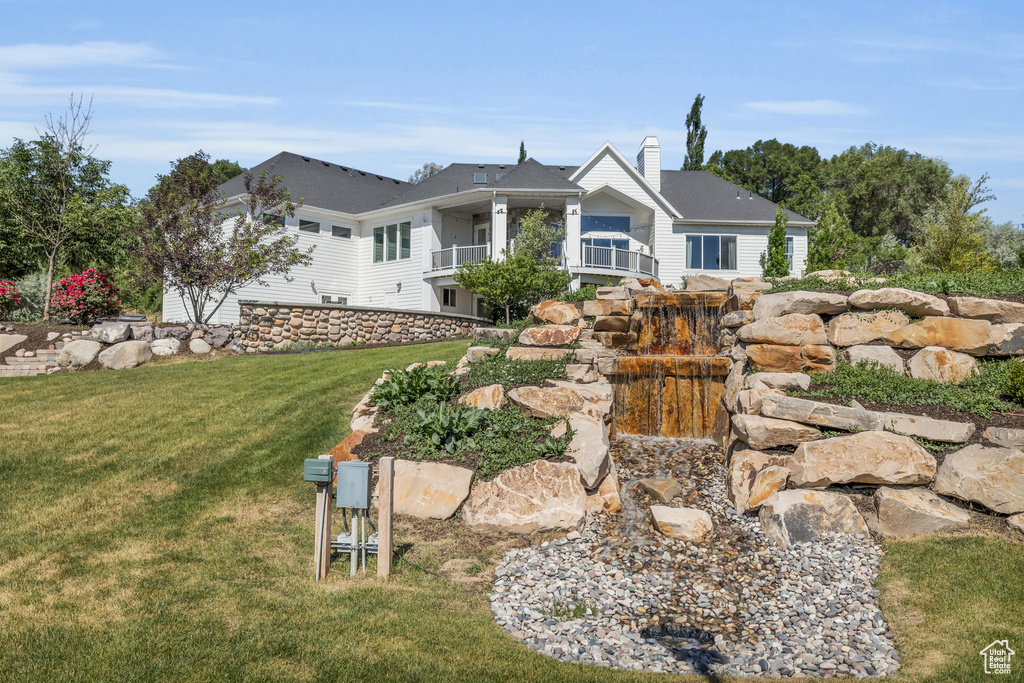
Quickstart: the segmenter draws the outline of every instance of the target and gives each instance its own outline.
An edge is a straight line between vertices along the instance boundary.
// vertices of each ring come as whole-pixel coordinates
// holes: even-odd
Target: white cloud
[[[818,99],[820,100],[796,101],[770,101],[748,102],[742,105],[746,108],[757,111],[791,115],[832,115],[863,114],[868,112],[863,108],[829,99]]]
[[[85,42],[69,45],[31,43],[16,45],[0,46],[0,69],[60,68],[103,65],[138,66],[164,66],[162,53],[144,43],[124,43],[109,41],[105,42]]]

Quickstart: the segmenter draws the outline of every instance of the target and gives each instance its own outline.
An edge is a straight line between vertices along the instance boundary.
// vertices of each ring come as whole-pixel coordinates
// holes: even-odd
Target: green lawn
[[[305,680],[540,681],[635,680],[651,678],[591,667],[566,665],[528,651],[492,623],[484,589],[455,583],[433,574],[460,552],[472,563],[493,560],[458,532],[458,525],[399,526],[397,543],[415,543],[408,555],[388,584],[335,572],[320,586],[311,581],[313,487],[301,481],[301,459],[328,450],[346,434],[349,410],[382,370],[428,359],[456,360],[465,350],[465,342],[410,347],[153,364],[130,371],[78,373],[0,381],[0,680]],[[908,668],[943,680],[977,673],[977,642],[995,634],[1023,646],[1024,551],[1000,539],[962,537],[889,545],[884,598],[892,605]]]

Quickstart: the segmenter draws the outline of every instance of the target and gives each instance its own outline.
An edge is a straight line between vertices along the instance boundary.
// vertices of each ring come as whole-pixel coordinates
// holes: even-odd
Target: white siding
[[[429,286],[424,282],[424,250],[428,249],[433,240],[434,234],[429,211],[402,214],[363,223],[360,244],[360,258],[362,265],[359,292],[355,305],[402,308],[419,311],[424,301],[423,287]],[[373,263],[373,229],[377,227],[406,221],[411,222],[411,258]]]
[[[660,238],[657,255],[659,259],[661,280],[666,285],[680,285],[682,278],[687,275],[703,273],[725,278],[761,276],[760,256],[766,250],[769,227],[690,225],[674,225],[671,232]],[[737,269],[732,271],[708,269],[698,270],[685,268],[686,235],[737,235]],[[799,275],[806,267],[807,243],[807,232],[805,228],[789,228],[786,235],[794,237],[794,275]]]

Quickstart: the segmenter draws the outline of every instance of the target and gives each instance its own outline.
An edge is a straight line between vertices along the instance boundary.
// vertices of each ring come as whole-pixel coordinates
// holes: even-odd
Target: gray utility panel
[[[370,507],[372,492],[372,463],[357,461],[338,462],[337,471],[337,507],[366,509]]]

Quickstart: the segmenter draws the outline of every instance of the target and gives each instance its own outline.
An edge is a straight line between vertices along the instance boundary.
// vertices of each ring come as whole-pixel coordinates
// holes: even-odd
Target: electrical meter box
[[[304,481],[320,484],[330,484],[333,478],[333,473],[332,469],[333,463],[331,459],[308,458],[304,460]]]
[[[357,461],[344,461],[337,464],[337,507],[369,509],[372,495],[372,463]]]

